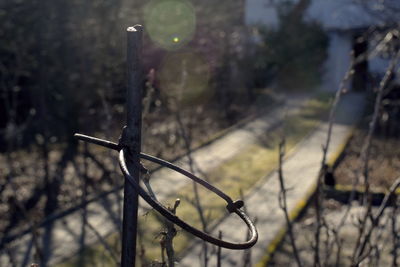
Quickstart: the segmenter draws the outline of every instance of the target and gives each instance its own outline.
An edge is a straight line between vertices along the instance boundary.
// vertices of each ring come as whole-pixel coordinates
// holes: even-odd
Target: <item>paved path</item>
[[[283,213],[279,207],[278,199],[279,187],[279,183],[277,173],[275,172],[266,177],[246,195],[245,200],[246,206],[251,218],[256,218],[256,225],[259,232],[259,241],[252,249],[246,252],[222,249],[222,266],[243,266],[243,257],[250,254],[252,266],[259,262],[265,254],[268,247],[285,224]],[[295,151],[290,157],[285,160],[283,168],[286,187],[290,189],[287,193],[288,209],[292,212],[302,201],[306,200],[315,185],[321,162],[322,152],[322,146],[325,142],[327,134],[328,124],[323,122],[313,133],[306,138],[297,146]],[[333,128],[332,137],[330,147],[328,154],[328,159],[336,154],[338,150],[348,138],[353,129],[353,125],[360,119],[365,102],[364,97],[361,95],[352,93],[344,96],[339,106],[336,118],[336,122]],[[239,220],[235,215],[230,215],[214,230],[214,235],[218,235],[219,230],[223,230],[223,235],[233,241],[244,241],[246,236],[247,230],[243,222]],[[202,246],[198,242],[180,262],[180,266],[189,266],[191,267],[202,266],[201,254]],[[210,261],[209,266],[216,266],[216,255],[210,257]]]
[[[122,191],[118,191],[103,198],[99,201],[91,203],[87,207],[87,221],[96,229],[96,233],[90,228],[86,227],[83,231],[83,211],[78,211],[56,221],[51,225],[39,231],[49,238],[46,244],[50,244],[45,250],[52,251],[51,256],[47,259],[50,266],[68,257],[77,253],[82,246],[98,242],[96,235],[106,236],[117,231],[120,226]],[[203,172],[209,171],[235,155],[244,148],[249,145],[256,142],[257,138],[281,122],[285,114],[292,114],[298,112],[303,104],[309,99],[309,96],[302,95],[288,98],[285,103],[271,112],[260,117],[244,125],[243,127],[233,130],[209,145],[201,148],[192,153],[192,157],[201,168]],[[11,254],[7,254],[4,250],[0,252],[0,266],[9,266],[10,259],[10,255],[17,264],[17,266],[26,266],[33,261],[33,242],[31,234],[27,234],[9,244]],[[188,179],[183,179],[167,169],[161,169],[152,174],[151,184],[153,188],[157,193],[160,200],[190,182]],[[182,167],[187,169],[187,159],[183,158],[177,163]],[[141,212],[147,206],[141,201]],[[82,239],[83,232],[85,232],[85,238]]]

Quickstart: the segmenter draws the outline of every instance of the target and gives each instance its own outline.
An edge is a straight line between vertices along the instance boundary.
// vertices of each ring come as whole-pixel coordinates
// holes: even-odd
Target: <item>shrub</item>
[[[281,11],[279,16],[280,18],[280,24],[277,29],[273,29],[260,26],[258,30],[261,42],[255,54],[255,63],[256,85],[265,85],[269,83],[276,82],[280,88],[289,89],[305,89],[311,88],[318,84],[321,71],[321,66],[326,57],[326,51],[328,43],[328,39],[321,26],[313,22],[307,22],[300,16],[294,16],[292,12],[285,12]]]

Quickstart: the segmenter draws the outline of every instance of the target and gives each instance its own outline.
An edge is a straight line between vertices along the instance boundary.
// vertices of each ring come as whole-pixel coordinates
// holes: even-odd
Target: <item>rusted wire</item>
[[[123,145],[90,136],[79,134],[75,134],[75,137],[80,140],[105,147],[114,150],[119,151],[119,164],[122,172],[125,177],[135,188],[140,196],[151,206],[167,219],[179,226],[183,229],[203,240],[218,246],[230,249],[247,249],[253,246],[258,241],[258,234],[256,228],[253,223],[241,208],[244,204],[242,200],[233,201],[230,197],[220,190],[204,180],[185,170],[167,161],[144,153],[139,154],[140,158],[150,161],[175,171],[183,175],[216,194],[227,202],[227,210],[231,213],[236,213],[246,224],[250,232],[250,237],[247,241],[240,243],[229,242],[212,236],[190,225],[171,212],[163,205],[155,199],[150,196],[131,175],[126,165],[125,156],[128,153]]]

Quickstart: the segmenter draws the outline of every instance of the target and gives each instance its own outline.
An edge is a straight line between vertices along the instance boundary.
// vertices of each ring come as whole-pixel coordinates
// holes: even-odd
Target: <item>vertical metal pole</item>
[[[128,145],[127,162],[127,166],[133,177],[139,181],[140,169],[136,167],[140,164],[139,154],[141,149],[141,137],[142,95],[143,78],[141,57],[142,37],[142,26],[137,25],[127,28],[127,74],[128,78],[127,89],[127,125],[121,138],[125,138],[124,142]],[[124,192],[123,221],[122,252],[121,255],[121,266],[126,267],[130,267],[135,266],[137,226],[138,200],[138,194],[132,185],[125,179]]]

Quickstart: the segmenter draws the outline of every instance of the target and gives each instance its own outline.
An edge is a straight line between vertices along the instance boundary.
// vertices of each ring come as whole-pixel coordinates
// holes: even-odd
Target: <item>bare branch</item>
[[[372,234],[374,230],[375,230],[379,223],[379,221],[393,196],[395,192],[400,186],[400,177],[396,179],[396,180],[392,185],[389,191],[385,196],[384,200],[382,202],[376,215],[374,216],[373,217],[371,221],[371,225],[366,233],[366,234],[361,244],[358,248],[357,253],[357,258],[362,257],[363,254],[368,242],[369,242]]]
[[[317,186],[314,198],[315,209],[316,211],[316,230],[314,236],[314,266],[320,266],[320,233],[323,226],[322,222],[323,210],[323,192],[322,188],[324,175],[327,167],[326,162],[327,155],[330,145],[334,120],[338,105],[340,101],[342,94],[344,94],[346,90],[346,83],[354,73],[354,66],[355,62],[354,59],[351,63],[336,92],[330,111],[328,123],[328,129],[326,141],[322,148],[323,153],[321,163],[320,171],[317,182]]]
[[[283,170],[283,160],[284,154],[285,140],[284,139],[280,142],[279,147],[279,159],[278,176],[280,185],[279,202],[280,207],[284,213],[287,229],[293,251],[294,256],[297,264],[297,266],[301,267],[303,266],[298,252],[293,231],[293,225],[290,219],[288,211],[287,202],[287,198],[286,194],[287,190],[284,183]]]

